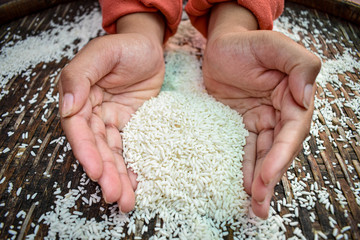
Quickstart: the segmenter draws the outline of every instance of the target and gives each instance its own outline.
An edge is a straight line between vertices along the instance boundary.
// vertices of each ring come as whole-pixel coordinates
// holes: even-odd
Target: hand
[[[108,35],[95,39],[82,49],[77,55],[62,71],[59,85],[61,122],[67,138],[71,145],[75,156],[79,161],[90,178],[99,182],[106,202],[117,202],[121,211],[126,212],[131,211],[135,204],[136,175],[130,171],[127,171],[122,155],[122,140],[119,132],[129,120],[131,116],[145,101],[159,93],[164,77],[164,65],[162,44],[164,28],[162,18],[155,14],[142,13],[128,15],[120,19],[117,23],[117,30],[122,34]]]
[[[243,164],[244,182],[244,187],[247,193],[252,195],[252,208],[255,214],[262,218],[267,218],[274,187],[302,147],[302,143],[309,131],[313,110],[313,98],[315,91],[314,81],[320,69],[320,60],[305,49],[283,35],[272,31],[248,30],[257,28],[256,19],[245,9],[241,9],[233,20],[230,13],[240,6],[229,3],[214,8],[211,14],[208,40],[204,56],[203,67],[204,82],[208,92],[220,101],[242,114],[245,125],[249,132],[246,145],[244,149],[245,153]],[[239,19],[243,20],[239,24],[235,24]],[[222,14],[226,14],[226,18],[222,18]],[[241,13],[246,18],[240,18]]]

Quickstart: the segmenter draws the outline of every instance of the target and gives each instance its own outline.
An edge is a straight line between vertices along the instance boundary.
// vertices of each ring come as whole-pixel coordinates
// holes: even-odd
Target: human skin
[[[313,109],[313,102],[315,91],[315,79],[320,70],[321,63],[319,59],[304,48],[282,34],[272,31],[258,30],[257,20],[249,11],[233,2],[220,3],[212,8],[208,30],[208,38],[203,61],[203,71],[204,83],[208,92],[221,102],[229,106],[242,114],[245,125],[249,132],[246,145],[243,165],[244,179],[244,185],[246,192],[252,196],[252,208],[254,213],[261,218],[267,218],[274,188],[301,148],[303,141],[309,132]]]
[[[117,34],[109,35],[97,38],[86,45],[62,71],[59,84],[60,100],[60,111],[62,127],[72,148],[74,154],[90,178],[100,184],[105,201],[110,203],[117,202],[122,212],[130,212],[134,207],[135,203],[136,175],[126,168],[122,155],[122,142],[120,131],[129,120],[131,116],[144,102],[159,93],[163,81],[165,69],[163,54],[164,20],[162,16],[156,13],[135,13],[124,16],[117,21]]]
[[[203,63],[204,82],[208,92],[218,100],[228,105],[243,115],[244,122],[250,134],[247,139],[243,166],[245,190],[252,196],[252,207],[255,214],[263,219],[267,216],[274,187],[300,149],[302,141],[308,134],[313,110],[314,82],[320,68],[320,60],[302,47],[280,33],[258,30],[257,21],[249,11],[231,2],[219,4],[212,8],[208,32],[208,38]],[[99,182],[106,202],[117,202],[122,212],[132,211],[135,203],[136,176],[126,168],[122,155],[121,137],[119,133],[131,116],[143,102],[159,93],[164,76],[163,42],[164,32],[164,22],[162,16],[155,13],[135,13],[124,16],[117,21],[117,34],[97,38],[84,47],[70,63],[62,71],[59,85],[61,122],[74,154],[90,178]]]

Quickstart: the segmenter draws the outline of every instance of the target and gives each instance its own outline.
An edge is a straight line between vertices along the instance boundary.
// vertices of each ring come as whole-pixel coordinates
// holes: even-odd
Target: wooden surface
[[[0,24],[6,23],[24,16],[55,6],[62,3],[70,2],[72,0],[1,0],[0,3]]]
[[[354,23],[360,25],[360,1],[358,0],[288,0],[288,1],[297,3],[301,4],[310,8],[316,9],[333,15],[334,16],[340,17],[346,20]]]
[[[83,172],[71,152],[66,149],[66,142],[59,120],[57,102],[47,103],[46,93],[57,83],[59,70],[70,60],[65,58],[59,62],[40,63],[35,66],[30,82],[25,82],[25,78],[20,74],[12,77],[2,90],[10,91],[0,101],[0,199],[0,239],[15,238],[22,239],[29,234],[33,233],[40,217],[51,209],[56,197],[53,193],[58,186],[63,190],[62,194],[66,193],[69,186],[75,188],[81,184]],[[327,189],[330,194],[329,198],[334,207],[334,214],[327,210],[325,205],[317,202],[315,208],[311,210],[317,215],[314,223],[309,220],[309,210],[301,208],[298,216],[299,227],[307,239],[314,239],[315,231],[321,231],[327,235],[329,239],[335,239],[332,235],[333,228],[329,225],[329,216],[337,221],[339,231],[346,226],[351,226],[351,230],[346,232],[350,239],[359,239],[360,208],[352,189],[359,180],[360,172],[360,146],[356,144],[360,139],[354,124],[360,122],[351,108],[340,109],[335,105],[331,105],[338,115],[332,119],[335,123],[344,113],[350,118],[347,129],[339,128],[338,132],[332,132],[327,129],[319,134],[327,150],[319,150],[314,137],[310,139],[310,155],[305,155],[304,150],[298,155],[291,172],[301,179],[309,172],[311,179],[307,183],[315,183]],[[0,26],[0,47],[5,46],[7,42],[25,38],[28,33],[36,35],[51,28],[49,21],[57,16],[67,16],[71,20],[75,15],[98,6],[91,1],[83,1],[64,4]],[[360,30],[358,26],[338,19],[324,13],[292,3],[287,3],[284,16],[297,20],[303,11],[308,11],[309,25],[309,32],[317,28],[324,28],[330,31],[335,27],[341,31],[335,32],[343,44],[355,51],[360,59]],[[293,198],[290,178],[285,175],[276,189],[273,199],[276,208],[276,202]],[[109,209],[109,205],[102,200],[90,207],[81,205],[77,208],[88,218],[99,217],[99,208]],[[343,51],[343,46],[328,44],[325,39],[335,38],[330,34],[322,39],[324,54],[331,59]],[[336,194],[326,181],[335,185],[339,182],[347,204],[344,208],[339,206]],[[339,136],[350,128],[356,136],[352,142],[338,140]],[[359,96],[359,89],[354,91],[345,86],[341,89],[349,99]],[[48,226],[40,223],[36,238],[42,238],[47,235]],[[349,77],[355,82],[359,82],[360,77],[358,69],[357,73],[345,73],[339,78]],[[295,227],[286,224],[287,237],[294,236]],[[91,192],[98,186],[91,181],[85,188]],[[35,104],[28,104],[30,97],[37,93],[39,94]],[[140,236],[147,239],[154,230],[155,224],[151,224],[149,233]],[[327,88],[337,96],[341,94],[328,83]],[[279,213],[282,216],[289,213],[289,209],[282,207]],[[189,44],[196,48],[190,40],[177,42],[182,45]],[[318,86],[318,97],[324,97],[320,94],[325,91]],[[317,25],[316,18],[324,22],[323,26]],[[21,211],[26,212],[26,217],[18,217]],[[39,23],[34,25],[35,19],[44,19]],[[47,121],[41,120],[44,113]],[[63,163],[56,160],[63,157]],[[349,165],[355,170],[349,172]],[[16,231],[15,237],[9,232]],[[25,107],[19,112],[20,105]],[[23,101],[24,95],[29,96]],[[334,140],[328,140],[330,135]],[[21,35],[16,39],[14,35]],[[350,145],[345,149],[345,144]],[[197,54],[201,54],[200,48]],[[230,234],[227,238],[232,239]]]

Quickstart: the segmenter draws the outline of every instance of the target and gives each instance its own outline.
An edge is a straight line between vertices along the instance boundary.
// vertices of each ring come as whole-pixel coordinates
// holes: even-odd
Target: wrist
[[[208,39],[212,38],[216,38],[218,36],[231,32],[236,32],[254,30],[258,30],[258,23],[256,18],[249,10],[245,8],[233,1],[234,2],[226,2],[220,3],[214,6],[211,10],[210,18],[208,28]]]
[[[118,19],[116,25],[116,33],[137,33],[143,35],[152,41],[158,43],[162,45],[163,44],[165,27],[164,19],[162,15],[158,13],[139,12],[141,13],[134,13],[126,15]]]

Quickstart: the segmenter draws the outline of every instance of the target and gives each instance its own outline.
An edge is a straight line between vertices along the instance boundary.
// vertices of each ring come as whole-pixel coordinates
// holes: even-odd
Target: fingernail
[[[118,204],[120,214],[126,214],[121,210],[121,206]]]
[[[270,213],[266,213],[266,215],[261,217],[262,220],[266,220],[268,218],[269,214]]]
[[[99,181],[93,177],[93,176],[89,174],[86,168],[87,167],[82,166],[83,171],[84,171],[89,178],[94,182],[95,182]]]
[[[73,106],[74,100],[74,96],[72,94],[68,93],[66,93],[63,98],[62,109],[62,116],[65,117],[71,114],[71,113]]]
[[[93,182],[97,183],[98,181],[98,180],[93,178],[93,177],[88,175],[88,176]]]
[[[313,85],[311,84],[307,84],[304,89],[304,93],[303,104],[306,109],[308,109],[312,100]]]
[[[103,192],[103,198],[106,204],[110,204],[111,202],[108,201],[105,194]]]
[[[274,179],[269,179],[269,181],[265,181],[263,180],[264,185],[267,186],[274,181],[272,180]]]

